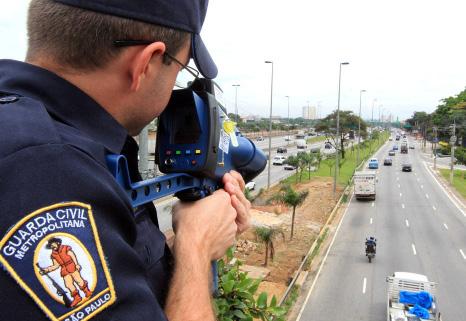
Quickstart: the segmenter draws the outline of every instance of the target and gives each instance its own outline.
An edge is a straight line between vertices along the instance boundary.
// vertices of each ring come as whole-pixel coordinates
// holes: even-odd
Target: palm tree
[[[280,235],[285,239],[282,229],[278,227],[270,227],[264,226],[262,227],[257,227],[255,231],[257,237],[261,242],[265,244],[265,259],[264,266],[267,266],[268,262],[269,253],[270,253],[270,257],[273,262],[275,251],[274,246],[274,242],[279,235]]]
[[[289,186],[283,186],[281,190],[282,190],[282,194],[280,196],[281,201],[282,201],[289,206],[293,208],[292,216],[291,233],[290,240],[293,238],[294,230],[295,212],[297,207],[302,204],[307,197],[309,193],[309,191],[296,192]]]
[[[286,163],[294,167],[295,167],[296,171],[296,182],[298,182],[298,175],[300,161],[298,157],[296,156],[289,156],[286,161]]]

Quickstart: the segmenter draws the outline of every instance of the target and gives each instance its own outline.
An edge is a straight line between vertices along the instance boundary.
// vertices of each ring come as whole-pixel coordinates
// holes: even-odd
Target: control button
[[[0,104],[6,104],[15,102],[20,99],[16,96],[11,96],[11,95],[9,96],[5,96],[0,98]]]
[[[165,161],[165,165],[168,166],[173,166],[171,165],[175,164],[175,160],[171,158],[167,158]]]
[[[170,156],[172,153],[172,151],[170,150],[166,150],[165,154],[168,156]]]
[[[175,154],[176,152],[176,155],[181,155],[181,150],[176,150]]]
[[[196,160],[192,160],[191,163],[191,165],[195,166],[197,163],[197,161]]]
[[[191,150],[186,150],[185,153],[186,155],[190,155],[191,154]]]
[[[196,156],[197,155],[201,154],[201,150],[200,149],[196,149],[195,152]]]

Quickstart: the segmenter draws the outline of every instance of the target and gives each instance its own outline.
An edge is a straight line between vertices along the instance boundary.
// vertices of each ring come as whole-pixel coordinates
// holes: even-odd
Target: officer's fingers
[[[237,172],[233,170],[231,171],[230,172],[231,176],[236,179],[237,183],[238,182],[241,189],[242,190],[244,190],[245,186],[245,182],[242,176]]]
[[[232,203],[232,205],[235,209],[237,213],[236,220],[236,221],[238,228],[238,233],[242,233],[243,232],[249,228],[250,220],[250,215],[249,210],[245,204],[243,203],[235,196],[235,195],[231,197]]]

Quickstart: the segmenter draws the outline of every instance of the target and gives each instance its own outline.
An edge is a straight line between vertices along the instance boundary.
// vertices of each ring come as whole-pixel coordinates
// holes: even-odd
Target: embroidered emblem
[[[0,242],[0,261],[8,272],[33,299],[47,315],[52,320],[72,321],[76,320],[85,321],[115,302],[116,297],[111,277],[104,256],[90,206],[79,202],[69,202],[56,204],[36,211],[25,217],[12,228]]]

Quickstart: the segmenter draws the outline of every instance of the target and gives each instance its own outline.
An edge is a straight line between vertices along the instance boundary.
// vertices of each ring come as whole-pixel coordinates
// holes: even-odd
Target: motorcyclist
[[[366,254],[371,253],[376,253],[376,244],[377,240],[375,237],[371,236],[368,238],[366,238],[365,247],[366,245]]]

